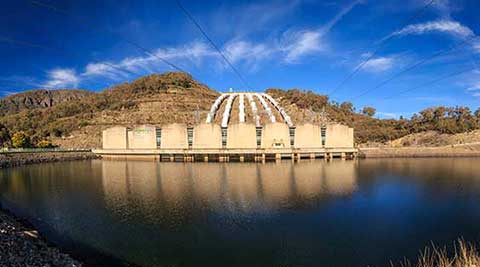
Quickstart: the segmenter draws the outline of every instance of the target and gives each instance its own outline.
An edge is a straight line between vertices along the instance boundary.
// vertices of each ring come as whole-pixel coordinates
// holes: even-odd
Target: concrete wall
[[[337,124],[329,124],[326,128],[326,133],[325,148],[343,148],[347,147],[350,148],[354,146],[353,129],[343,125]]]
[[[273,123],[269,123],[264,125],[262,133],[261,146],[263,148],[290,148],[290,141],[289,128],[287,124],[278,122]]]
[[[149,125],[143,125],[135,128],[129,131],[128,132],[128,147],[131,149],[157,149],[156,142],[156,130],[155,126]]]
[[[254,124],[242,123],[236,124],[230,124],[227,129],[227,148],[254,149],[257,147],[256,136],[256,128]]]
[[[321,132],[321,128],[319,125],[315,125],[309,123],[297,126],[295,130],[294,147],[297,148],[322,148]]]
[[[128,145],[127,138],[127,127],[117,126],[104,130],[102,133],[102,145],[103,149],[127,149]]]
[[[161,128],[161,149],[188,149],[188,143],[187,128],[185,124],[176,124],[172,124],[166,125]]]
[[[211,148],[212,149],[222,149],[222,137],[221,128],[219,125],[212,123],[204,123],[195,126],[193,130],[193,139],[192,148],[207,149]]]

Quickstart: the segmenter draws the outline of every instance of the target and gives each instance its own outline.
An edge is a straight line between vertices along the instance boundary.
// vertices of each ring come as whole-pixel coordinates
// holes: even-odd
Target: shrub
[[[14,148],[25,148],[30,147],[30,137],[23,131],[19,131],[15,133],[14,133],[12,137],[12,144]]]
[[[52,148],[54,147],[50,140],[42,140],[38,142],[37,145],[38,148]]]

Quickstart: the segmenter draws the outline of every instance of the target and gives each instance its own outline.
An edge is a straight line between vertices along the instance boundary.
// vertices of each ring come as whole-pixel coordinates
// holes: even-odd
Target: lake
[[[458,237],[475,242],[480,241],[480,159],[468,158],[442,158],[438,159],[372,159],[349,161],[334,160],[328,163],[322,160],[257,164],[253,163],[171,163],[99,160],[40,164],[0,170],[0,203],[15,214],[27,219],[53,243],[92,265],[157,266],[387,266],[391,260],[395,262],[405,258],[416,258],[420,249],[432,243],[450,247]]]

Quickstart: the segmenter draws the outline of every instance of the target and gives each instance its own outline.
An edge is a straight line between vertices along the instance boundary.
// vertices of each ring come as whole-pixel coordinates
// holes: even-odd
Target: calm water
[[[464,159],[393,159],[325,162],[320,161],[293,163],[289,162],[260,164],[238,163],[167,163],[124,161],[87,161],[36,165],[0,170],[0,202],[15,213],[30,220],[46,234],[49,239],[77,255],[89,258],[93,265],[128,263],[142,266],[387,266],[390,260],[396,261],[405,257],[415,257],[420,249],[432,242],[446,246],[459,237],[472,241],[480,242],[480,159]]]

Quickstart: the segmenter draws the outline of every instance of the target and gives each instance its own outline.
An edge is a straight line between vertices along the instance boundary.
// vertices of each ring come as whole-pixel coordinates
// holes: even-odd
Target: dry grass
[[[478,251],[475,245],[460,239],[455,243],[453,256],[449,254],[444,246],[444,248],[440,248],[434,245],[430,247],[425,248],[420,254],[415,264],[405,259],[403,261],[396,265],[392,263],[391,266],[410,267],[480,267],[480,256]]]

